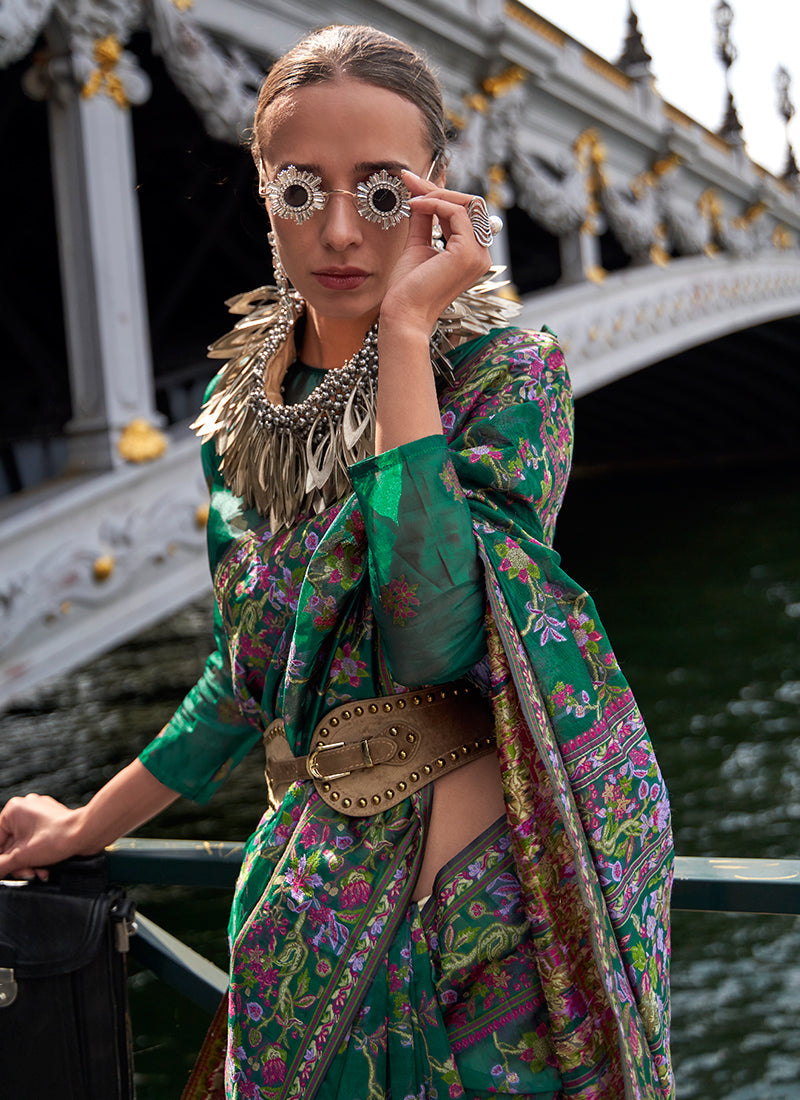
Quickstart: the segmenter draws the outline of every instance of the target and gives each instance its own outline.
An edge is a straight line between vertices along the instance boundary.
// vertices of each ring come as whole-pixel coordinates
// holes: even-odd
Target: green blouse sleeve
[[[215,607],[214,628],[216,647],[207,660],[203,674],[158,736],[144,749],[139,758],[146,768],[160,781],[182,795],[198,802],[207,801],[261,736],[261,731],[248,722],[236,706],[233,694],[228,648],[219,614]]]
[[[228,641],[218,606],[214,603],[214,633],[215,647],[206,662],[203,674],[161,732],[141,753],[139,759],[152,774],[167,786],[184,796],[201,803],[209,799],[263,734],[240,712],[234,697]],[[211,489],[222,484],[214,443],[205,443],[201,450],[204,474]],[[212,493],[212,515],[209,521],[209,539],[214,526]],[[206,399],[213,388],[213,380],[206,394]]]
[[[363,516],[369,549],[369,573],[374,613],[379,627],[383,651],[394,680],[408,687],[447,682],[465,674],[485,653],[484,586],[468,508],[443,435],[432,435],[354,464],[349,470]]]

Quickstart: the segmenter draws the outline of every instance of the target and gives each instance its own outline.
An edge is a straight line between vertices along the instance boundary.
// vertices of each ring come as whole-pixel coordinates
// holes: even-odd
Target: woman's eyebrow
[[[372,174],[383,169],[396,173],[409,167],[406,163],[390,160],[385,161],[359,162],[353,165],[354,174]],[[295,160],[290,160],[277,165],[276,173],[282,171],[291,166],[300,171],[305,171],[321,177],[325,176],[321,165],[310,163],[300,163]]]
[[[305,171],[318,176],[322,176],[322,170],[319,165],[307,163],[301,163],[295,160],[288,160],[277,165],[275,170],[276,174],[292,166],[299,171]]]
[[[377,171],[384,169],[388,171],[397,172],[404,169],[408,169],[408,165],[402,162],[394,161],[380,161],[378,162],[360,162],[354,166],[356,173],[367,173],[371,174]]]

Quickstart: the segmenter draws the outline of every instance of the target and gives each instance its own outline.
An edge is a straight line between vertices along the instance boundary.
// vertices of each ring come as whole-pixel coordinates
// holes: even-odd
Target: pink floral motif
[[[265,1082],[270,1085],[275,1085],[282,1084],[286,1075],[286,1067],[284,1062],[277,1052],[271,1052],[269,1056],[263,1061],[263,1071]]]
[[[305,854],[293,861],[293,866],[287,869],[285,876],[286,885],[290,887],[290,896],[295,903],[298,911],[306,909],[311,903],[315,888],[321,887],[323,881],[320,875],[307,867],[308,858]]]
[[[501,573],[507,573],[509,579],[519,578],[523,584],[528,585],[540,578],[540,569],[511,539],[507,539],[503,542],[495,543],[495,550],[500,556],[499,569]]]
[[[331,663],[330,673],[333,683],[342,684],[346,683],[353,687],[358,687],[360,680],[367,675],[367,664],[358,658],[358,651],[353,649],[349,642],[336,649],[336,655]]]
[[[630,780],[621,777],[615,782],[606,782],[603,792],[604,801],[611,807],[614,820],[619,822],[628,817],[631,811],[635,806],[635,801],[630,798]]]
[[[302,577],[295,578],[291,570],[284,566],[282,578],[273,577],[268,589],[269,600],[277,606],[285,606],[292,610],[296,610],[298,602]]]
[[[628,752],[628,757],[631,763],[635,775],[640,778],[646,776],[649,772],[651,765],[654,761],[653,755],[641,746],[635,746]]]
[[[465,501],[464,493],[451,460],[447,459],[442,470],[439,475],[440,479],[451,494],[459,501]]]
[[[560,684],[551,697],[554,703],[558,707],[564,707],[569,699],[574,695],[574,688],[572,684]]]
[[[576,642],[584,655],[588,652],[597,653],[599,649],[598,642],[602,641],[602,635],[596,628],[595,621],[582,611],[574,615],[568,615],[567,620]]]
[[[353,909],[362,907],[368,901],[370,892],[367,883],[362,878],[355,878],[342,887],[340,898],[342,907],[346,909]]]
[[[418,588],[417,584],[410,584],[403,573],[380,588],[381,605],[384,611],[392,617],[393,624],[397,626],[404,626],[408,620],[416,615],[415,607],[419,606],[420,602],[415,594]]]
[[[487,445],[480,445],[470,449],[469,456],[469,460],[471,464],[478,462],[485,458],[498,460],[502,459],[502,452],[496,448],[492,448]]]
[[[323,596],[314,591],[305,605],[305,610],[314,616],[314,627],[320,631],[325,631],[335,624],[337,611],[335,597],[331,595]]]
[[[526,604],[526,609],[530,614],[534,632],[540,634],[539,643],[542,647],[550,640],[561,642],[565,641],[565,635],[559,632],[558,628],[564,628],[564,621],[546,614],[543,608],[537,608],[529,600]]]

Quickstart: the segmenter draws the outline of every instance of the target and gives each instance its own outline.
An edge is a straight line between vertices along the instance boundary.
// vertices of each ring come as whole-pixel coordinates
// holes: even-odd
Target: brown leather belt
[[[277,805],[291,782],[311,779],[324,802],[350,816],[367,816],[378,812],[463,764],[495,751],[493,714],[487,702],[474,687],[462,681],[413,692],[347,703],[329,712],[316,726],[311,738],[312,751],[306,756],[294,758],[286,738],[282,719],[275,720],[264,733],[267,760],[266,775],[271,804]]]

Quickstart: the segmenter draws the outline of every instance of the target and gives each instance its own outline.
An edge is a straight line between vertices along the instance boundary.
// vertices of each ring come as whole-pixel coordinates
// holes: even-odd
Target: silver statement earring
[[[274,232],[270,230],[268,234],[268,240],[271,250],[272,261],[275,283],[282,315],[286,322],[292,324],[301,311],[300,304],[300,296],[290,288],[289,282],[278,251]]]

